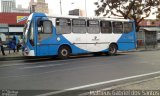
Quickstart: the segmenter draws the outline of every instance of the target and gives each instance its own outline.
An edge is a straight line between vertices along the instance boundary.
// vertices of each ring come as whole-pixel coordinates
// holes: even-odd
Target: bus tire
[[[109,49],[108,55],[109,54],[111,56],[115,56],[117,53],[117,49],[118,49],[116,44],[110,44]]]
[[[67,46],[61,46],[58,51],[58,57],[61,59],[67,59],[70,55],[70,48]]]

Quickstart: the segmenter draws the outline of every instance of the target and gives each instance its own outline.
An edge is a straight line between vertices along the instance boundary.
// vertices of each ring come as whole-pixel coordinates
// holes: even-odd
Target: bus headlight
[[[29,53],[29,52],[28,48],[25,48],[24,51],[24,53],[28,55]]]

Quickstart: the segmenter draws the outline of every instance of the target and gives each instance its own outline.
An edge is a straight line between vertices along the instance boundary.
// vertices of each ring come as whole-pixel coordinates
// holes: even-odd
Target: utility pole
[[[61,0],[60,1],[60,12],[62,16],[62,9]]]
[[[85,8],[86,18],[87,16],[87,9],[86,0],[85,1]]]

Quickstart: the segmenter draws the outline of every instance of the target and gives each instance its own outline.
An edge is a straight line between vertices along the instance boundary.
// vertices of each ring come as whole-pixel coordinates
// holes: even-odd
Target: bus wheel
[[[62,59],[67,59],[70,55],[70,48],[66,46],[62,46],[61,48],[60,46],[58,53],[58,57]]]
[[[117,53],[117,48],[116,44],[112,44],[109,46],[109,50],[108,54],[112,56],[115,56]]]

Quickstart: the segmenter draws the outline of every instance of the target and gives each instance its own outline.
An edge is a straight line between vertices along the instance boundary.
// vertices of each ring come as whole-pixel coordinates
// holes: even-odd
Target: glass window
[[[112,33],[112,26],[110,21],[101,21],[101,33]]]
[[[111,23],[113,24],[113,32],[116,33],[122,33],[123,31],[123,26],[122,22],[115,22]]]
[[[83,19],[73,19],[72,22],[72,29],[73,33],[86,33],[87,29],[86,31],[86,21]]]
[[[28,34],[29,34],[27,30],[26,32],[27,28],[29,28],[30,21],[27,21],[27,22],[24,27],[24,33],[23,31],[24,39],[25,43],[26,43],[28,38]]]
[[[28,36],[27,36],[29,40],[30,43],[32,43],[30,44],[34,46],[34,30],[33,23],[32,21],[30,27],[28,31]]]
[[[52,21],[48,20],[46,20],[38,19],[37,25],[38,27],[37,26],[38,34],[38,40],[40,41],[46,39],[51,36],[52,36]]]
[[[88,33],[99,33],[99,21],[95,20],[90,20],[86,23],[89,23],[87,24],[88,26]]]
[[[47,20],[43,22],[43,30],[45,34],[51,34],[52,32],[52,22],[49,20]]]
[[[34,34],[33,23],[31,23],[31,26],[29,32],[30,30],[30,40],[33,40],[34,38]]]
[[[124,25],[124,33],[128,33],[132,31],[133,29],[133,23],[129,22],[125,22]]]
[[[57,18],[56,21],[56,30],[57,34],[67,34],[71,33],[71,23],[70,19],[62,18]]]

